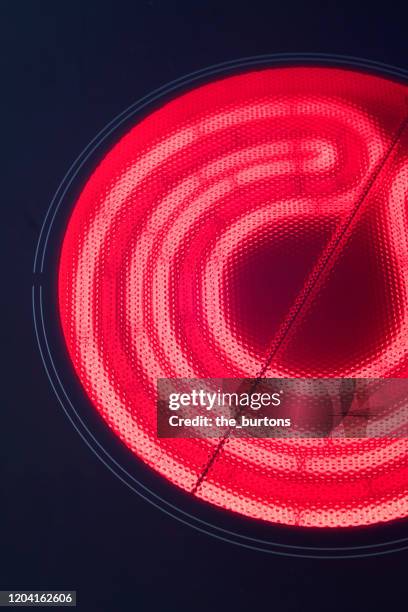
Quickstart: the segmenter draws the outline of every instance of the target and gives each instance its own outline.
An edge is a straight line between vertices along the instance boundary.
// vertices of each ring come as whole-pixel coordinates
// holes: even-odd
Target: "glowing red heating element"
[[[407,87],[380,77],[349,70],[313,67],[262,69],[222,79],[187,92],[149,115],[116,144],[92,174],[75,205],[64,239],[59,270],[59,306],[63,331],[71,359],[85,391],[106,423],[137,456],[179,487],[218,506],[265,521],[304,526],[351,526],[387,521],[408,515],[408,445],[406,439],[230,439],[213,458],[218,440],[157,439],[155,393],[157,377],[305,377],[406,377],[408,372],[408,222],[406,217],[408,181]]]

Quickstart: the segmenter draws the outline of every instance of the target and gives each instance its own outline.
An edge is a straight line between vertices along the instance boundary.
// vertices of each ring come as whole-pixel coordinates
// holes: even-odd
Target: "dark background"
[[[101,128],[123,109],[152,90],[180,76],[215,63],[260,54],[284,52],[314,52],[351,55],[408,68],[406,19],[397,3],[281,2],[172,1],[96,2],[8,2],[0,0],[1,75],[2,79],[1,167],[3,171],[1,201],[2,223],[1,364],[3,397],[1,402],[0,577],[0,589],[78,589],[79,608],[88,612],[227,610],[396,610],[405,608],[407,551],[373,559],[323,561],[280,558],[223,543],[184,526],[144,502],[113,476],[86,447],[61,411],[43,369],[34,336],[31,311],[32,261],[43,217],[53,195],[71,162]]]

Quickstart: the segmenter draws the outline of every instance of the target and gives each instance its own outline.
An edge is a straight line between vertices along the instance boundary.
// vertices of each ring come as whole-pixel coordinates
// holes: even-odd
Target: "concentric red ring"
[[[156,380],[160,377],[281,377],[406,377],[408,361],[407,265],[408,257],[406,208],[408,171],[407,86],[376,76],[339,68],[294,67],[259,70],[221,79],[189,91],[150,114],[115,145],[91,175],[75,205],[64,239],[59,268],[59,309],[64,336],[73,365],[86,392],[105,422],[138,457],[178,486],[218,506],[265,521],[304,526],[343,526],[371,524],[408,515],[408,447],[405,439],[281,440],[229,439],[214,459],[216,440],[158,439],[156,433]]]

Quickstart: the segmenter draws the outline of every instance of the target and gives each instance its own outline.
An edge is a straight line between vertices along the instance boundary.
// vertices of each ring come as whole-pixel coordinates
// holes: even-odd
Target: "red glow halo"
[[[281,440],[228,440],[212,462],[217,440],[157,439],[155,393],[157,378],[255,377],[259,376],[392,377],[407,376],[408,348],[406,215],[408,134],[405,127],[407,87],[377,76],[336,68],[299,67],[256,70],[200,86],[170,102],[141,121],[115,145],[91,175],[75,206],[64,237],[59,269],[59,307],[63,333],[74,368],[90,400],[111,429],[141,459],[179,487],[218,506],[255,518],[290,525],[327,527],[373,524],[408,515],[407,443],[405,439]],[[314,289],[295,325],[290,318],[311,282]]]

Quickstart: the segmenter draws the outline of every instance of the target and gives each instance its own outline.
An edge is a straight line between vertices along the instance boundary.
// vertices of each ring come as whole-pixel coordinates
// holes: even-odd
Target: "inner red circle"
[[[215,505],[263,521],[303,526],[344,526],[370,524],[407,516],[408,510],[407,445],[405,439],[353,439],[325,440],[229,439],[218,452],[215,439],[158,439],[156,428],[156,382],[158,378],[270,377],[406,377],[408,361],[407,183],[408,171],[407,86],[384,78],[352,70],[316,67],[292,67],[257,70],[213,81],[184,93],[148,115],[118,141],[90,176],[73,209],[64,238],[59,267],[59,309],[63,333],[72,363],[87,395],[105,422],[137,457],[179,487]]]

